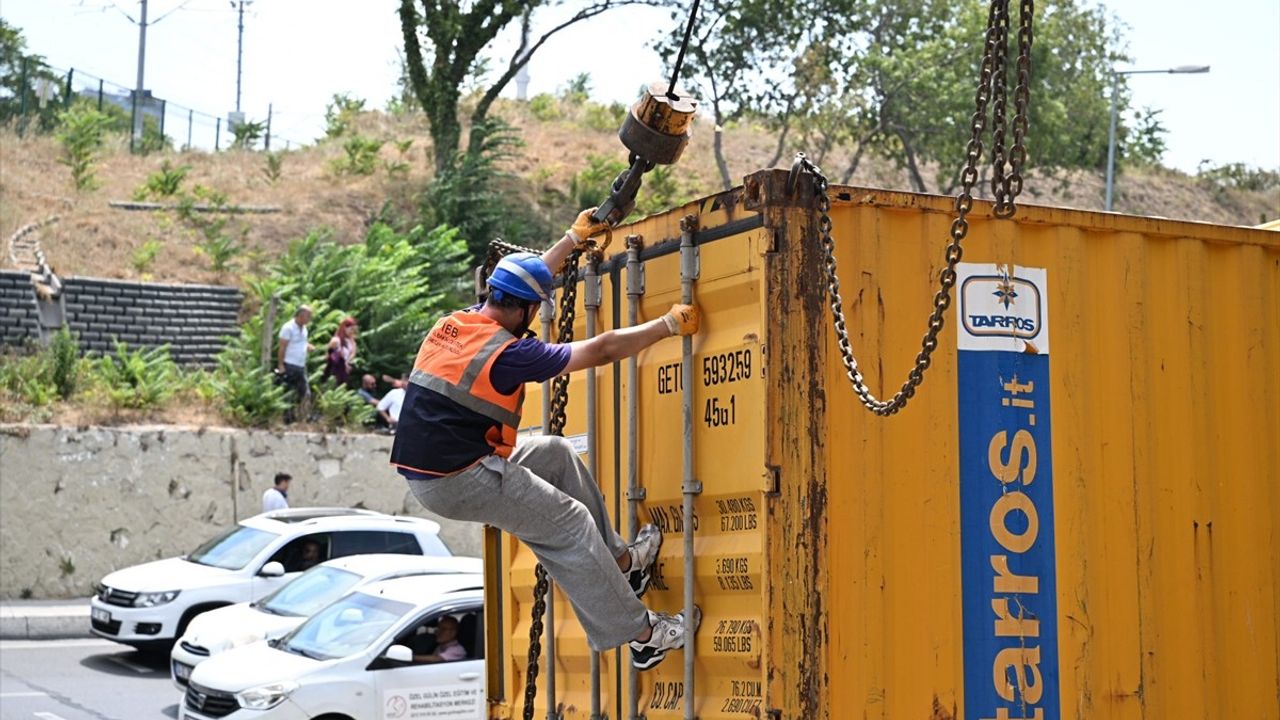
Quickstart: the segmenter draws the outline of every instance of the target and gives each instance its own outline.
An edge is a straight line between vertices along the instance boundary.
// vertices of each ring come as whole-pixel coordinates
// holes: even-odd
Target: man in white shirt
[[[314,348],[308,341],[307,327],[312,315],[311,309],[305,305],[299,305],[292,319],[284,324],[278,335],[277,372],[281,374],[287,387],[293,389],[299,408],[304,408],[310,394],[306,366],[308,352]],[[287,414],[286,423],[291,419]],[[305,415],[305,408],[301,414]]]
[[[274,486],[266,490],[262,497],[262,512],[269,512],[288,508],[287,492],[291,481],[291,475],[284,473],[276,473],[274,480]]]
[[[399,420],[405,396],[404,380],[394,380],[392,389],[377,403],[377,411],[384,422],[394,431]]]

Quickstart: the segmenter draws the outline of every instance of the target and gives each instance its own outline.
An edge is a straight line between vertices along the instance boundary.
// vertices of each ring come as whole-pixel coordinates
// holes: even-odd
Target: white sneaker
[[[627,548],[631,555],[631,568],[626,574],[628,583],[638,599],[643,596],[651,580],[653,568],[656,562],[663,539],[661,531],[654,524],[646,524],[639,529],[636,540]]]
[[[630,641],[630,646],[633,666],[640,670],[650,669],[662,661],[668,651],[683,648],[685,640],[686,621],[682,612],[673,615],[649,611],[649,619],[652,629],[650,640],[644,642]],[[693,621],[695,633],[699,626],[701,619],[700,609],[695,604]]]

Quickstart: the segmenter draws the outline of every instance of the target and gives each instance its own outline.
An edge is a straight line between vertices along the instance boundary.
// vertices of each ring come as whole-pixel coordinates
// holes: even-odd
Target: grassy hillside
[[[236,283],[241,273],[280,252],[291,241],[320,226],[330,227],[339,243],[357,240],[386,204],[402,213],[414,213],[418,194],[429,179],[429,141],[423,119],[413,114],[395,117],[376,112],[361,114],[354,125],[361,135],[387,141],[379,152],[377,170],[366,176],[339,173],[333,166],[345,156],[342,138],[283,154],[278,180],[269,179],[265,152],[129,154],[124,139],[116,137],[105,151],[98,170],[99,188],[76,193],[67,168],[58,162],[60,147],[48,135],[19,138],[10,131],[0,131],[0,233],[5,240],[20,226],[56,214],[62,219],[39,233],[48,258],[60,274],[197,282]],[[559,105],[538,108],[537,119],[528,104],[502,103],[496,112],[521,130],[525,145],[520,155],[506,164],[519,179],[520,190],[554,228],[571,219],[571,185],[592,155],[622,160],[625,155],[609,119],[598,106]],[[1121,212],[1251,226],[1280,214],[1280,190],[1250,192],[1221,188],[1178,172],[1154,169],[1123,173],[1118,182],[1117,209]],[[129,200],[164,161],[192,168],[183,185],[188,191],[197,184],[225,194],[229,203],[279,206],[279,214],[235,217],[227,230],[243,240],[247,252],[235,258],[232,270],[213,272],[210,258],[196,249],[201,234],[171,213],[133,212],[108,208],[108,200]],[[1074,172],[1049,178],[1031,173],[1024,198],[1029,203],[1101,209],[1104,180],[1097,174]],[[712,152],[713,127],[700,118],[692,144],[674,172],[679,200],[718,191],[719,182]],[[735,179],[764,166],[773,156],[775,140],[764,128],[745,125],[726,128],[724,138],[731,171]],[[896,188],[909,188],[905,173],[884,160],[864,158],[852,184]],[[836,148],[819,161],[837,181],[850,156],[850,148]],[[147,242],[156,251],[151,262],[143,262]],[[395,144],[413,141],[403,153]],[[795,147],[780,162],[788,164]],[[5,251],[1,264],[11,264]]]

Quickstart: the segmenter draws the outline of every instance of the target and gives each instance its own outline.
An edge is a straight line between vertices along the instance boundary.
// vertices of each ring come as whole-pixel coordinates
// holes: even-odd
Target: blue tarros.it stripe
[[[962,336],[958,350],[961,538],[965,720],[1059,719],[1060,712],[1052,452],[1051,447],[1049,355],[1030,352],[1011,339],[1006,350],[990,347],[992,341],[969,342]],[[1039,307],[1027,316],[1041,323],[1047,314]]]

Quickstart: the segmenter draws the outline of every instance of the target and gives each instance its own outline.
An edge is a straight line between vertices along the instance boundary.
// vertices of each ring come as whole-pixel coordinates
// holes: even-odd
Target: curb
[[[94,637],[90,631],[89,606],[85,605],[21,606],[0,606],[0,640],[33,640],[87,638]]]

